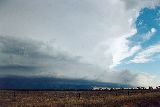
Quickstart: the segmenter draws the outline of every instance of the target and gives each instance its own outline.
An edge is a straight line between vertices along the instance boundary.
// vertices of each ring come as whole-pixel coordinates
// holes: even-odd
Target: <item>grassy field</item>
[[[124,90],[104,91],[23,91],[1,90],[0,93],[0,107],[160,107],[160,91],[156,90],[151,90],[153,91],[147,90]]]

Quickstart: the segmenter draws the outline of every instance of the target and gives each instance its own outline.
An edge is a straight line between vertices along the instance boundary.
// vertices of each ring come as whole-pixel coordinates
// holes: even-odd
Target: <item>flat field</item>
[[[116,90],[108,91],[110,90],[102,91],[54,91],[44,91],[23,90],[1,90],[0,93],[0,107],[160,107],[160,91],[158,90]]]

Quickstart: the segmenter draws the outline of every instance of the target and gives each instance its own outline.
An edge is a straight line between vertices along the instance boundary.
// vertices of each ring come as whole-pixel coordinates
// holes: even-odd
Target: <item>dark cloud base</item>
[[[14,76],[9,76],[5,77],[0,77],[0,89],[46,89],[44,90],[51,89],[61,90],[68,89],[93,89],[91,88],[95,86],[100,87],[107,87],[111,88],[122,87],[129,87],[131,86],[121,84],[107,83],[92,81],[82,80],[66,79],[57,78],[45,77],[30,77]]]
[[[17,89],[15,88],[42,89],[67,89],[71,88],[78,89],[89,89],[94,86],[118,87],[120,87],[124,86],[119,84],[129,84],[133,86],[137,86],[137,76],[140,76],[127,70],[120,72],[108,72],[94,64],[90,64],[86,62],[81,61],[80,57],[74,56],[66,52],[56,48],[55,47],[45,43],[37,41],[27,38],[21,38],[13,36],[0,36],[0,88],[4,88],[8,89],[10,88]],[[93,82],[94,81],[92,80],[97,81],[109,82],[109,83],[105,83]],[[10,77],[12,75],[17,76],[23,76],[21,77]],[[71,80],[65,79],[65,78],[69,78]],[[118,83],[116,84],[112,84],[110,82],[114,83]],[[56,79],[58,78],[62,78],[64,79]],[[81,79],[82,80],[77,80],[77,79]],[[88,80],[89,81],[84,81],[84,80]],[[6,76],[10,75],[9,77],[8,77]],[[4,78],[1,77],[6,77]]]

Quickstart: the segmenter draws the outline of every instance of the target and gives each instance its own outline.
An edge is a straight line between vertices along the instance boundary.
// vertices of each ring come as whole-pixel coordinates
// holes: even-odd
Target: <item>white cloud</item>
[[[116,41],[115,39],[112,45],[111,43],[112,49],[113,47],[112,52],[112,58],[113,64],[109,67],[112,68],[116,66],[121,63],[122,59],[123,61],[124,59],[129,57],[133,55],[138,51],[142,48],[141,47],[140,45],[136,45],[130,48],[129,45],[130,41],[129,43],[129,39],[128,41],[127,38],[128,37],[131,35],[133,35],[133,34],[129,34],[129,36],[124,36],[116,39]]]
[[[137,84],[139,86],[150,87],[148,86],[153,86],[154,88],[160,84],[157,82],[157,78],[155,76],[145,73],[141,72],[143,73],[140,73],[137,75],[135,80],[138,80],[134,83]]]
[[[137,54],[131,61],[131,62],[136,63],[145,63],[153,60],[153,56],[158,53],[160,53],[160,43],[156,44],[152,46],[151,46]]]
[[[126,37],[132,36],[136,30],[134,26],[134,21],[135,21],[139,11],[142,8],[148,6],[150,7],[151,2],[145,1],[144,2],[134,1],[134,2],[126,0],[114,0],[110,1],[102,0],[101,1],[97,0],[89,1],[91,0],[81,0],[83,1],[75,0],[71,0],[66,2],[65,0],[57,1],[59,0],[36,0],[32,1],[20,0],[22,1],[16,0],[12,1],[4,1],[1,7],[0,12],[0,33],[3,35],[14,35],[25,38],[26,37],[41,41],[46,42],[51,45],[55,45],[61,49],[67,51],[75,56],[80,56],[83,61],[98,65],[104,68],[108,68],[113,65],[115,66],[127,57],[129,57],[136,52],[130,52],[128,51],[133,50],[128,47],[129,42]],[[107,47],[103,51],[101,47]],[[132,7],[132,9],[128,9],[127,7]],[[52,40],[55,40],[54,44],[53,44]],[[155,0],[153,1],[156,3],[158,2]],[[100,51],[94,51],[96,50],[102,50]],[[101,45],[103,42],[103,46]],[[110,57],[107,56],[114,56]],[[99,47],[99,49],[96,48]],[[116,52],[113,51],[116,50]]]
[[[155,33],[156,31],[155,27],[154,29],[153,27],[151,30],[152,33]]]
[[[136,17],[138,17],[139,13],[140,10],[145,7],[153,8],[158,5],[160,4],[160,1],[159,0],[155,0],[149,1],[148,0],[142,1],[134,0],[136,1],[130,0],[121,0],[125,2],[125,5],[128,11],[130,10],[132,18],[128,20],[130,24],[131,28],[130,31],[131,32],[126,35],[121,35],[118,39],[118,37],[114,40],[111,46],[112,49],[113,47],[112,54],[112,65],[111,63],[110,68],[114,68],[115,67],[123,61],[121,60],[123,60],[133,55],[141,49],[141,46],[139,45],[134,45],[133,47],[129,47],[130,41],[126,38],[133,36],[135,33],[136,35],[136,30],[133,23],[135,22]],[[153,28],[148,33],[143,36],[143,40],[145,41],[150,39],[156,32],[156,30],[157,29]]]
[[[121,0],[124,1],[126,4],[126,8],[129,9],[138,9],[138,10],[146,7],[153,8],[156,6],[160,4],[160,1],[158,0]]]
[[[143,41],[149,40],[156,32],[157,30],[154,28],[152,28],[148,33],[143,36]]]
[[[97,0],[89,1],[91,0],[82,0],[84,1],[75,0],[67,1],[63,0],[60,1],[56,0],[39,0],[29,1],[23,0],[19,1],[19,0],[13,1],[5,1],[0,10],[1,15],[0,16],[0,33],[3,35],[9,35],[14,36],[14,35],[25,38],[26,37],[41,41],[46,42],[50,45],[55,45],[61,49],[67,51],[75,56],[80,56],[83,62],[87,62],[92,64],[96,64],[104,68],[109,68],[110,65],[112,65],[112,57],[107,57],[112,55],[112,51],[108,51],[109,48],[112,48],[111,43],[118,38],[126,34],[129,34],[135,28],[132,26],[135,18],[136,18],[136,12],[126,10],[124,2],[117,0],[110,1],[102,0],[101,1]],[[102,43],[108,44],[102,47],[108,47],[103,50],[99,47]],[[52,40],[55,40],[54,44],[53,44]],[[96,50],[102,50],[100,51],[94,51]],[[117,47],[113,47],[114,48],[118,49]]]

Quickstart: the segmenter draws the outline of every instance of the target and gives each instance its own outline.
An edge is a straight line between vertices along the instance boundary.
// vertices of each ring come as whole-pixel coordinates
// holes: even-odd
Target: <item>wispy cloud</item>
[[[135,53],[141,49],[141,46],[139,45],[135,45],[131,47],[129,47],[130,42],[127,38],[130,36],[134,35],[136,32],[133,32],[125,36],[118,38],[113,42],[112,47],[113,47],[112,51],[113,63],[110,67],[112,68],[118,65],[119,64],[125,59],[129,57],[134,55]]]
[[[154,37],[154,33],[155,34],[157,30],[154,28],[152,28],[147,34],[143,35],[143,41],[149,40],[153,35]]]
[[[160,43],[156,44],[147,48],[136,55],[131,61],[131,62],[136,63],[144,63],[149,62],[153,60],[153,56],[158,53],[160,53]]]

